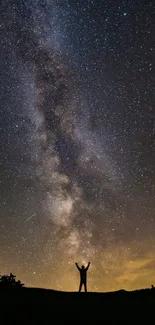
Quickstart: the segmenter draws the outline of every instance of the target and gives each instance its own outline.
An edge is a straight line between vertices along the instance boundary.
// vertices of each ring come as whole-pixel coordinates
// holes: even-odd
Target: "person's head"
[[[84,271],[85,267],[83,264],[81,268],[82,269],[83,269]]]

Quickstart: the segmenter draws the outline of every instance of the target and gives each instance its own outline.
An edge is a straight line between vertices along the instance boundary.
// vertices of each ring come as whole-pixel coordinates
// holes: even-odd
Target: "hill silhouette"
[[[56,324],[60,321],[65,322],[72,320],[73,323],[86,324],[91,323],[98,324],[100,320],[104,324],[140,324],[144,321],[154,324],[155,296],[155,290],[154,288],[131,291],[119,290],[121,291],[103,293],[87,292],[88,293],[80,292],[64,292],[52,290],[36,288],[17,287],[16,289],[4,288],[0,290],[1,310],[1,320],[3,313],[4,324],[10,317],[10,313],[5,312],[12,306],[14,311],[11,315],[11,321],[21,324],[25,323],[32,324]]]

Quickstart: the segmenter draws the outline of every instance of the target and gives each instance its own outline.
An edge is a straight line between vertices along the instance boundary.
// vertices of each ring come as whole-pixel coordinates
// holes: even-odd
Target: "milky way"
[[[154,64],[153,47],[153,27],[151,23],[155,9],[152,1],[144,5],[139,0],[134,4],[129,1],[120,1],[118,6],[109,1],[78,1],[3,1],[1,5],[2,20],[1,29],[2,48],[0,60],[2,75],[0,84],[1,92],[0,144],[1,148],[1,212],[0,216],[1,234],[1,273],[13,271],[26,285],[68,290],[76,290],[78,286],[78,275],[74,264],[91,262],[89,273],[89,289],[93,291],[114,290],[122,288],[131,289],[151,285],[155,280],[153,269],[155,264],[154,215],[154,185],[155,181],[154,156],[154,117],[153,110],[155,83],[153,77]]]

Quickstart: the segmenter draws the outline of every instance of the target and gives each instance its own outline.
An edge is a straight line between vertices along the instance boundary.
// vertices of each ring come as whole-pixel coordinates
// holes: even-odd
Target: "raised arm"
[[[89,262],[86,268],[86,272],[87,271],[90,265],[90,262]]]
[[[79,271],[80,271],[80,268],[76,262],[75,264]]]

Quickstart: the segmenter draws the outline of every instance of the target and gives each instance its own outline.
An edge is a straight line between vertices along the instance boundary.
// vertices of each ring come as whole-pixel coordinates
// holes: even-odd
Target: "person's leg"
[[[85,281],[84,286],[85,292],[87,292],[87,283]]]
[[[80,282],[79,288],[79,292],[81,292],[82,284],[81,280]]]

